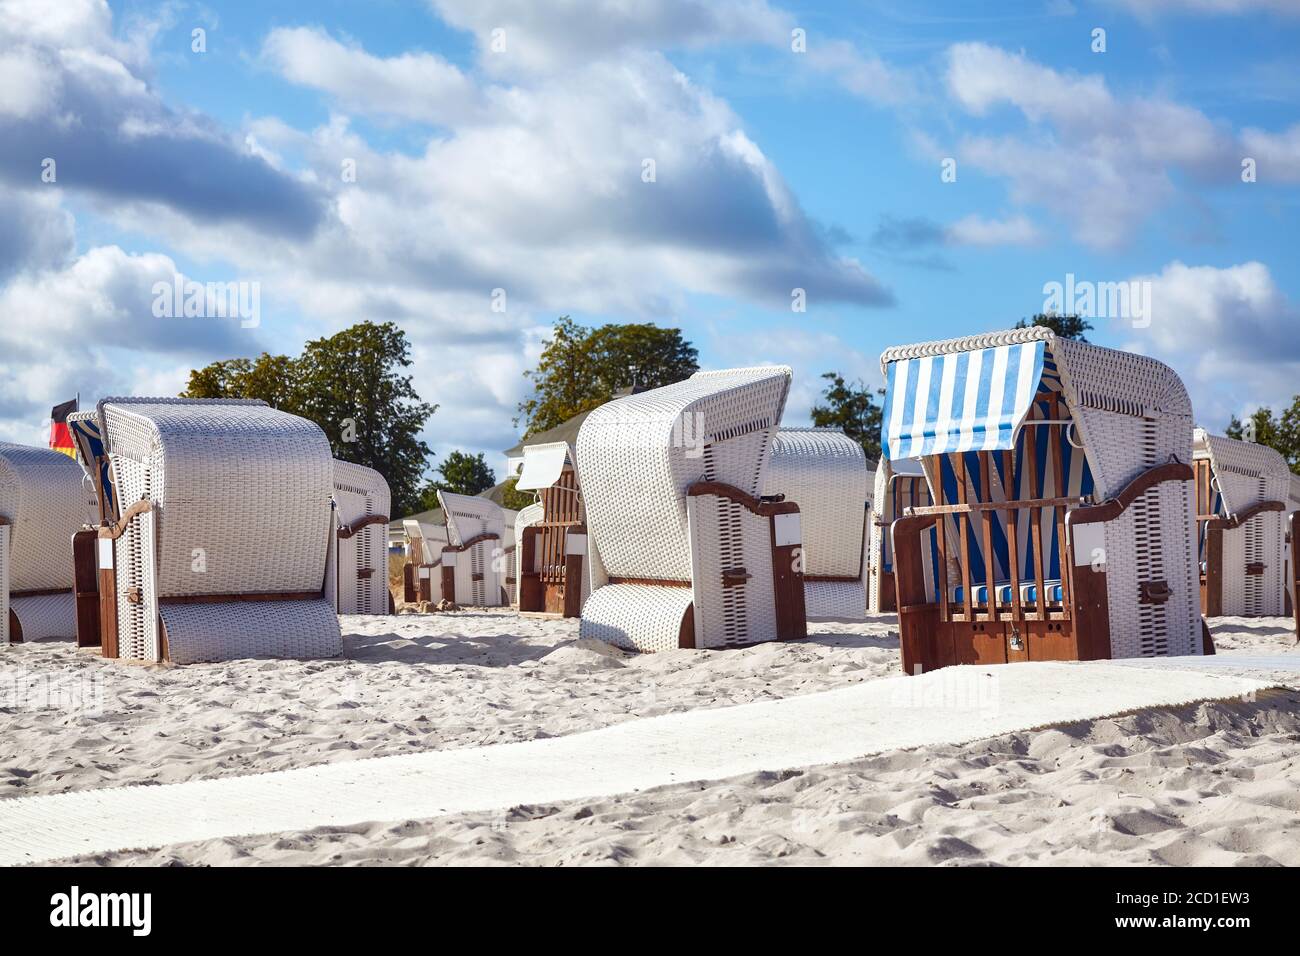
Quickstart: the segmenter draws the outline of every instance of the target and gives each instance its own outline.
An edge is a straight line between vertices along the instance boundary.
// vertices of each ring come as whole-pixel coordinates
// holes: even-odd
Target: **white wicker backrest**
[[[869,473],[863,448],[837,428],[781,428],[776,433],[764,482],[764,495],[781,494],[800,507],[805,574],[843,577],[859,575],[861,569],[865,507],[870,495]]]
[[[339,613],[387,613],[387,522],[366,525],[349,538],[339,539]],[[335,459],[334,464],[334,492],[337,523],[341,526],[354,524],[374,515],[389,517],[390,495],[386,481],[380,473],[368,467]],[[363,567],[372,571],[368,579],[357,572]]]
[[[1213,475],[1229,514],[1240,512],[1260,501],[1287,501],[1290,491],[1292,474],[1282,455],[1271,447],[1208,434],[1204,429],[1196,428],[1194,435],[1194,457],[1210,460]]]
[[[96,507],[93,495],[83,483],[83,471],[71,457],[51,449],[0,442],[0,515],[10,520],[9,588],[14,591],[37,590],[73,587],[71,535],[96,519]]]
[[[460,545],[483,533],[495,533],[502,541],[501,547],[505,546],[505,526],[503,509],[491,500],[484,498],[439,491],[438,497],[445,516],[448,540],[455,545]]]
[[[592,411],[581,425],[576,451],[589,534],[608,575],[668,580],[691,579],[691,555],[687,524],[686,489],[703,478],[729,483],[752,495],[760,494],[772,436],[783,412],[792,373],[788,367],[778,366],[698,373],[683,382],[620,398]]]
[[[316,591],[322,587],[329,548],[334,464],[327,437],[316,424],[256,402],[170,399],[106,399],[100,403],[104,437],[118,477],[116,492],[122,510],[146,495],[156,503],[157,583],[160,596],[206,594]]]

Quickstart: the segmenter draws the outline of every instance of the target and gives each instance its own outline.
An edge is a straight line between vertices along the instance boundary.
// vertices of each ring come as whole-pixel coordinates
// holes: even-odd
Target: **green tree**
[[[406,335],[393,323],[378,324],[367,321],[328,337],[307,342],[299,359],[265,354],[254,360],[240,358],[221,361],[192,372],[184,397],[259,398],[282,410],[310,419],[323,428],[336,458],[372,467],[383,475],[390,488],[393,516],[412,513],[420,504],[420,485],[430,449],[417,436],[438,406],[421,402],[404,370],[411,365]]]
[[[182,393],[182,397],[199,398],[242,398],[263,400],[273,407],[296,414],[300,404],[294,359],[280,355],[274,356],[264,352],[257,359],[237,358],[215,362],[202,369],[191,371],[187,389]]]
[[[512,476],[505,481],[502,491],[502,502],[504,507],[508,509],[518,511],[531,505],[537,500],[534,493],[530,491],[521,491],[517,489],[518,476]]]
[[[535,393],[517,407],[525,424],[525,437],[559,425],[570,418],[608,402],[618,390],[635,385],[651,389],[679,381],[698,371],[698,351],[682,337],[680,328],[665,329],[649,324],[608,324],[591,330],[564,316],[558,319],[535,369],[525,372]]]
[[[861,444],[870,462],[877,461],[881,455],[880,440],[882,420],[882,406],[876,403],[875,394],[883,395],[883,389],[874,393],[860,380],[850,385],[838,372],[827,372],[821,376],[829,382],[822,394],[822,402],[812,407],[811,416],[814,425],[820,427],[833,427],[841,429],[845,435]]]
[[[1035,326],[1049,328],[1058,336],[1084,342],[1088,341],[1084,333],[1094,328],[1090,322],[1078,315],[1060,315],[1053,313],[1041,313],[1033,315],[1030,320],[1021,319],[1016,323],[1015,328],[1023,328]]]
[[[1251,440],[1274,449],[1281,453],[1293,472],[1300,474],[1300,395],[1296,395],[1292,405],[1276,418],[1270,408],[1259,408],[1246,421],[1253,424],[1253,436],[1246,436],[1246,424],[1233,415],[1225,431],[1226,436],[1239,440]]]
[[[493,487],[496,483],[494,472],[488,465],[483,454],[473,455],[454,449],[435,470],[440,477],[431,481],[424,487],[421,505],[425,510],[438,507],[437,492],[442,491],[467,495],[476,495]]]

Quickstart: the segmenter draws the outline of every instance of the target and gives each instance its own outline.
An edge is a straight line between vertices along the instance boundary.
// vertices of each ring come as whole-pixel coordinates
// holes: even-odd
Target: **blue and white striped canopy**
[[[955,452],[1014,449],[1017,430],[1031,407],[1043,373],[1046,342],[1038,341],[891,361],[886,370],[886,395],[883,413],[883,453],[890,460]]]

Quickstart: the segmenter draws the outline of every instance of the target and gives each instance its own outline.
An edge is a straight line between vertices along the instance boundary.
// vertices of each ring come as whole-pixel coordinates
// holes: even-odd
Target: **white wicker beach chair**
[[[387,528],[389,520],[390,491],[381,473],[367,467],[335,459],[334,464],[334,494],[337,529],[337,552],[336,559],[338,612],[342,614],[392,614],[392,597],[388,587]]]
[[[1209,435],[1204,429],[1196,428],[1193,437],[1193,454],[1196,479],[1197,550],[1199,554],[1202,613],[1208,616],[1270,616],[1287,614],[1286,519],[1291,473],[1282,455],[1270,447]]]
[[[0,645],[55,637],[72,638],[78,635],[77,603],[74,592],[73,536],[94,518],[97,506],[92,494],[83,484],[81,468],[65,454],[47,449],[0,442]]]
[[[404,567],[404,601],[411,604],[420,601],[430,602],[441,597],[441,565],[443,548],[449,543],[445,526],[405,519],[403,525],[406,537],[406,559]]]
[[[525,446],[517,490],[537,492],[540,501],[520,512],[516,527],[517,553],[520,571],[516,592],[516,602],[520,612],[553,614],[565,617],[578,617],[590,591],[590,578],[584,566],[587,539],[583,506],[573,453],[566,441]]]
[[[803,576],[807,616],[864,619],[866,608],[866,523],[869,516],[870,474],[862,447],[836,428],[781,428],[776,432],[764,481],[764,496],[781,496],[799,504],[803,538]]]
[[[462,606],[494,607],[508,605],[509,599],[506,589],[509,572],[509,555],[503,508],[487,498],[438,491],[438,497],[446,522],[448,542],[441,550],[441,597]]]
[[[112,470],[118,520],[98,530],[100,578],[101,620],[104,656],[131,660],[188,663],[248,657],[329,657],[341,654],[342,644],[336,609],[335,518],[332,504],[334,465],[328,440],[318,425],[255,401],[111,398],[99,402],[99,425]]]
[[[591,412],[581,426],[576,449],[587,520],[591,591],[581,614],[580,635],[632,650],[657,651],[680,647],[719,648],[806,635],[798,505],[760,500],[772,440],[786,402],[792,372],[783,366],[698,373],[684,382],[617,399]]]
[[[1178,375],[1153,359],[1057,337],[1047,329],[1031,328],[891,349],[881,357],[887,384],[882,444],[890,461],[919,457],[934,501],[891,523],[903,666],[908,673],[955,663],[1160,656],[1211,653],[1200,616],[1194,551],[1190,549],[1194,525],[1190,403]],[[927,581],[923,568],[931,556],[923,532],[936,530],[936,582]]]

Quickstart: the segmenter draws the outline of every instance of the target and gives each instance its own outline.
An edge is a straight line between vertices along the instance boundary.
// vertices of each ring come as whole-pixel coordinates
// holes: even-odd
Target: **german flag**
[[[67,422],[67,416],[78,410],[79,404],[78,400],[74,399],[60,404],[53,408],[51,414],[51,426],[49,438],[49,447],[74,458],[76,454],[75,446]]]

